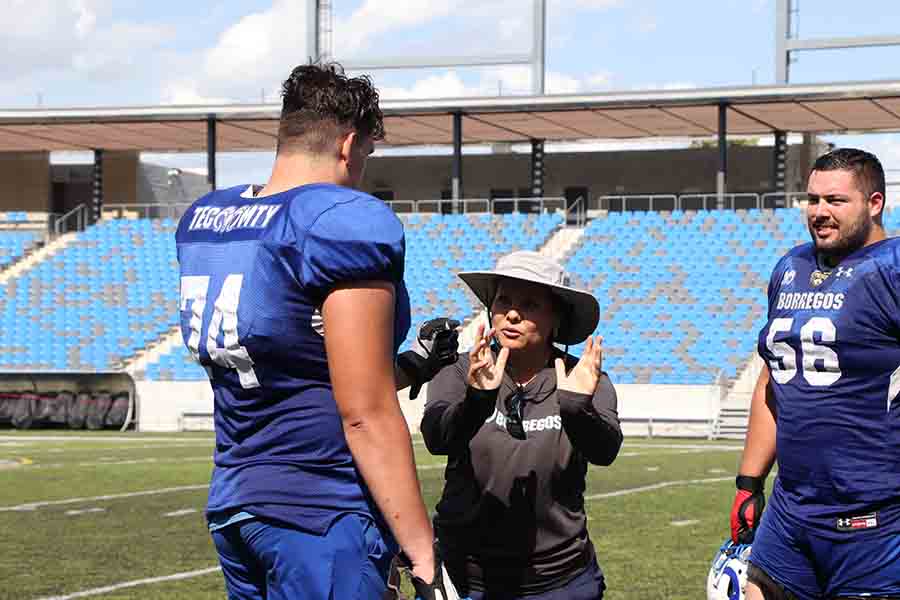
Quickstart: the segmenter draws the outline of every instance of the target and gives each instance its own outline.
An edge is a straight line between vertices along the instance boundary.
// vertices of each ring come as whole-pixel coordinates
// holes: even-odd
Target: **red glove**
[[[762,477],[757,477],[738,475],[736,479],[737,492],[733,503],[730,520],[731,526],[731,538],[733,542],[743,544],[751,544],[760,521],[765,505],[764,484],[766,480]]]

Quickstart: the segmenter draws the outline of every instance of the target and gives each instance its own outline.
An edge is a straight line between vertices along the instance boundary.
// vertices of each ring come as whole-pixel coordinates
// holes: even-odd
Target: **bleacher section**
[[[0,310],[0,369],[56,371],[119,369],[123,361],[154,342],[177,322],[178,273],[173,240],[175,222],[167,220],[106,220],[83,232],[63,250],[3,286]]]
[[[604,367],[620,383],[712,384],[721,376],[733,379],[755,349],[756,333],[764,322],[768,277],[777,259],[791,247],[810,240],[798,210],[751,210],[656,213],[611,213],[607,218],[590,221],[579,246],[565,263],[577,286],[592,290],[601,302],[601,319],[597,333],[604,336]]]
[[[15,230],[6,230],[0,229],[0,269],[3,269],[25,255],[27,251],[43,240],[43,232],[26,230],[19,231]]]
[[[144,379],[155,381],[206,381],[208,377],[206,372],[192,357],[184,345],[180,344],[176,346],[169,352],[162,355],[155,361],[148,364],[144,372]]]
[[[810,239],[799,210],[767,210],[652,213],[612,213],[589,223],[581,240],[564,260],[576,286],[592,289],[601,302],[601,320],[597,333],[604,335],[604,365],[617,383],[706,384],[735,377],[754,351],[757,331],[764,321],[766,287],[772,266],[787,249]],[[54,371],[83,370],[122,370],[123,363],[177,327],[178,280],[172,220],[122,219],[102,222],[79,234],[66,248],[3,286],[0,302],[0,369]],[[403,216],[407,232],[407,279],[413,306],[413,324],[407,346],[418,322],[443,313],[463,319],[473,317],[480,308],[455,275],[459,270],[490,269],[500,255],[517,249],[539,249],[563,223],[562,215],[439,215],[415,214]],[[205,373],[179,344],[137,374],[151,380],[206,380]],[[888,211],[884,220],[889,232],[900,226],[900,210]]]
[[[402,349],[408,348],[419,322],[435,316],[452,315],[462,320],[471,316],[477,309],[474,299],[455,275],[459,270],[491,269],[500,255],[520,249],[538,249],[563,222],[561,214],[526,215],[517,213],[508,215],[448,215],[416,214],[400,216],[405,225],[407,245],[406,280],[411,298],[413,327]],[[179,346],[146,367],[145,378],[152,380],[206,380],[206,373],[193,360],[183,346]]]

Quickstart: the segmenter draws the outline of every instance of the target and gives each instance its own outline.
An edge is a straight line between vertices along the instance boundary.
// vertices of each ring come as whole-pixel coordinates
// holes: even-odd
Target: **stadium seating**
[[[765,320],[767,279],[777,259],[790,248],[810,239],[798,210],[749,210],[654,213],[611,213],[607,218],[591,220],[582,239],[565,263],[577,286],[592,290],[601,302],[601,318],[597,333],[604,337],[604,369],[614,374],[617,383],[711,384],[721,377],[733,379],[755,349],[757,332]],[[572,350],[580,355],[580,346]]]
[[[618,383],[706,384],[735,377],[754,350],[758,331],[764,321],[768,276],[777,259],[792,246],[809,240],[800,211],[782,210],[616,213],[590,221],[581,239],[564,260],[576,286],[592,290],[601,302],[601,320],[596,333],[604,335],[604,365]],[[178,276],[171,220],[122,219],[102,222],[81,233],[67,248],[5,285],[0,302],[0,369],[31,370],[114,370],[177,326]],[[462,319],[472,317],[480,308],[455,275],[460,270],[491,269],[499,256],[517,249],[539,249],[562,223],[562,215],[456,215],[414,214],[402,216],[407,232],[406,278],[413,307],[413,327],[403,347],[407,347],[419,322],[444,313]],[[206,374],[179,344],[147,366],[142,376],[152,380],[206,380]],[[884,220],[889,233],[900,227],[900,210],[888,210]],[[581,346],[569,349],[578,355]]]
[[[148,380],[201,381],[206,381],[208,377],[206,372],[193,358],[183,344],[178,344],[169,351],[147,365],[144,372],[144,378]]]
[[[454,274],[460,270],[491,269],[500,255],[519,249],[538,249],[563,222],[561,214],[526,215],[517,213],[506,215],[475,214],[463,215],[413,214],[400,216],[405,226],[407,245],[406,280],[411,299],[413,327],[403,345],[404,349],[408,347],[419,323],[434,316],[451,315],[461,320],[470,317],[477,309],[474,299]],[[183,346],[177,346],[146,367],[144,377],[153,380],[205,380],[207,376],[204,370],[197,365]]]
[[[122,361],[153,343],[177,322],[178,275],[173,238],[175,224],[171,219],[103,221],[83,232],[64,249],[5,285],[0,303],[0,368],[14,370],[70,371],[75,370],[101,371],[121,368]]]
[[[43,233],[36,231],[24,230],[20,231],[16,230],[0,230],[0,269],[4,268],[20,258],[37,243],[43,240]]]

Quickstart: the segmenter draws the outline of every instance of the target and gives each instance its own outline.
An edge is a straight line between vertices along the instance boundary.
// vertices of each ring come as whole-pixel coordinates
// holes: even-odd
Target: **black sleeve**
[[[563,427],[575,448],[579,451],[593,464],[606,466],[611,464],[617,455],[623,441],[617,410],[617,398],[615,390],[608,376],[603,372],[593,395],[575,393],[561,390],[557,391]]]
[[[499,390],[483,391],[466,386],[467,357],[461,357],[456,363],[441,370],[428,385],[426,405],[420,427],[426,446],[431,453],[437,455],[446,455],[455,453],[466,445],[493,412]]]

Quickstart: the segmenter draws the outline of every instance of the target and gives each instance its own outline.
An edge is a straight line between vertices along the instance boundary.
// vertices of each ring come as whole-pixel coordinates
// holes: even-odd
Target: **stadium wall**
[[[139,153],[130,151],[128,152],[104,152],[103,159],[103,172],[104,202],[123,203],[133,203],[137,201],[138,195],[138,175]]]
[[[564,196],[567,188],[586,187],[591,198],[603,195],[704,193],[715,192],[718,152],[715,147],[606,152],[546,153],[544,196]],[[370,193],[392,191],[395,200],[434,199],[447,196],[450,188],[451,156],[378,156],[368,162],[363,188]],[[493,190],[505,190],[524,197],[530,185],[530,153],[505,153],[464,155],[463,168],[464,195],[469,198],[489,198]],[[775,190],[772,178],[773,160],[772,147],[731,145],[729,149],[728,192],[769,192]],[[786,192],[804,189],[812,151],[804,144],[789,145],[786,184]]]
[[[51,197],[49,152],[34,152],[32,153],[0,153],[0,211],[18,211],[47,212],[51,210]]]
[[[616,386],[619,411],[623,432],[627,436],[705,437],[710,434],[712,424],[718,413],[723,389],[717,385],[671,385],[623,384]],[[176,382],[136,381],[138,426],[141,431],[158,432],[192,429],[208,430],[212,428],[213,397],[211,388],[207,382]],[[427,384],[416,400],[410,400],[406,390],[399,393],[400,404],[411,432],[418,432],[427,393]]]

